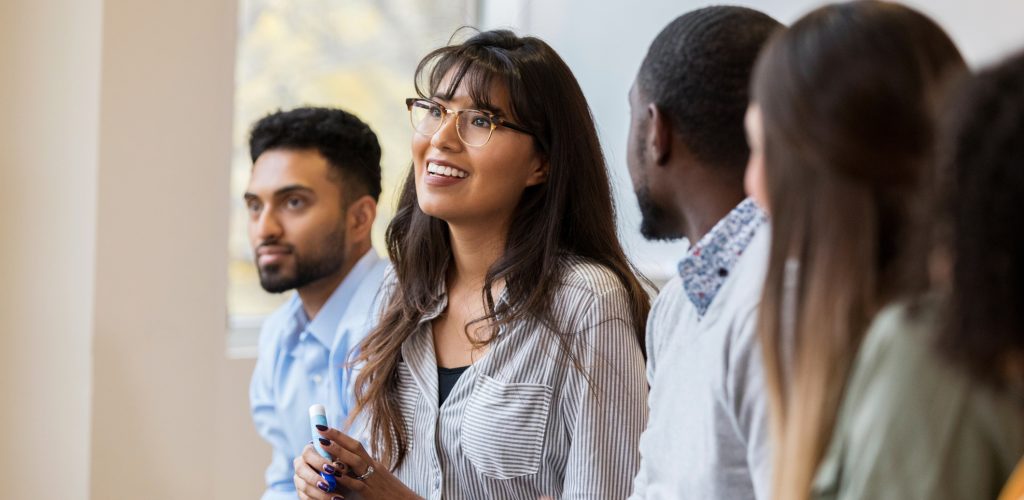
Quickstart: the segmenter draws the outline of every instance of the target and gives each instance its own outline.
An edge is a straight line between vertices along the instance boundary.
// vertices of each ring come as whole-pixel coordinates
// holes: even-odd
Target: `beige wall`
[[[0,497],[7,499],[63,498],[85,499],[89,488],[89,457],[92,298],[95,231],[101,0],[0,1],[0,152],[0,418]],[[59,467],[60,492],[40,490],[46,485],[29,479]]]
[[[0,461],[0,497],[15,499],[257,499],[269,450],[256,435],[248,418],[246,388],[253,361],[225,359],[226,240],[236,17],[236,0],[179,0],[175,2],[140,2],[133,0],[5,0],[0,3],[0,193]]]

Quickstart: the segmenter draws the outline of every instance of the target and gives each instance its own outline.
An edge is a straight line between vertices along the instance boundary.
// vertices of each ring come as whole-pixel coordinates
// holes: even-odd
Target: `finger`
[[[295,485],[295,491],[298,495],[300,500],[315,500],[316,497],[312,497],[306,494],[306,492],[308,485],[297,476],[292,476],[292,481]],[[331,494],[331,500],[345,500],[345,496],[344,498],[339,491]],[[319,493],[315,494],[319,496]]]
[[[324,450],[331,454],[335,459],[335,463],[344,463],[348,470],[357,475],[363,473],[366,469],[369,462],[366,456],[357,454],[342,447],[337,443],[332,442],[326,445],[321,444]]]
[[[309,492],[312,489],[317,489],[317,484],[324,481],[319,473],[297,458],[295,462],[294,482],[296,483],[296,490]]]
[[[341,494],[337,492],[331,492],[328,483],[317,475],[314,483],[312,479],[307,476],[295,481],[296,483],[296,490],[299,494],[300,498],[307,498],[311,500],[332,500],[335,498],[341,498]]]
[[[325,464],[330,464],[331,460],[323,457],[319,453],[312,445],[305,445],[301,458],[308,467],[316,471],[324,470],[323,468]],[[331,452],[324,447],[325,451],[331,454]]]
[[[321,436],[321,437],[339,445],[347,450],[357,454],[365,456],[367,455],[362,445],[359,441],[336,429],[332,428],[328,428],[324,430],[317,429]]]

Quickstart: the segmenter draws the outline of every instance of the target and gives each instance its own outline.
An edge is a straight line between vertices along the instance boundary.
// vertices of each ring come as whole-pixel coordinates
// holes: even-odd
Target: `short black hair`
[[[750,80],[758,54],[773,33],[783,25],[764,13],[748,8],[732,6],[712,6],[691,11],[676,18],[661,31],[652,43],[637,75],[638,90],[667,116],[673,128],[698,160],[708,164],[742,172],[750,155],[744,132],[744,117],[750,93]]]
[[[288,111],[277,111],[262,118],[253,126],[249,143],[251,160],[255,162],[263,152],[272,149],[316,149],[341,176],[345,181],[343,193],[349,201],[353,201],[356,195],[367,194],[378,201],[381,190],[381,149],[376,135],[370,127],[354,115],[341,109],[320,107],[301,107]]]

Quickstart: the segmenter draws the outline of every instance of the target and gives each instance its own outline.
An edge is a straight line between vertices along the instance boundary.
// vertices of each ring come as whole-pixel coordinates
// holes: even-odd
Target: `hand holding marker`
[[[309,408],[309,412],[313,441],[313,446],[320,455],[329,461],[335,460],[331,455],[324,450],[319,442],[321,438],[318,431],[317,426],[328,427],[325,407],[321,404],[314,404]],[[334,476],[325,472],[321,471],[320,475],[329,486],[331,492],[337,488],[337,481]]]

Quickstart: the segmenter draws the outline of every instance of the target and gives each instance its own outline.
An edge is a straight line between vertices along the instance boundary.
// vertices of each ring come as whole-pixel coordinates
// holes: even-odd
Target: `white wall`
[[[682,244],[646,242],[638,232],[640,216],[626,168],[626,143],[628,128],[627,92],[651,41],[666,24],[681,14],[712,3],[703,1],[653,0],[628,1],[555,0],[481,0],[481,29],[510,27],[520,33],[538,36],[553,46],[574,71],[592,108],[612,174],[620,216],[619,229],[627,251],[643,270],[653,277],[661,277],[674,272],[674,264],[681,256]],[[971,64],[982,64],[998,59],[1014,49],[1024,49],[1024,31],[1020,28],[1024,15],[1024,2],[1017,0],[913,0],[905,2],[934,17],[950,34]],[[764,0],[727,2],[759,9],[788,24],[823,2],[811,0]]]

